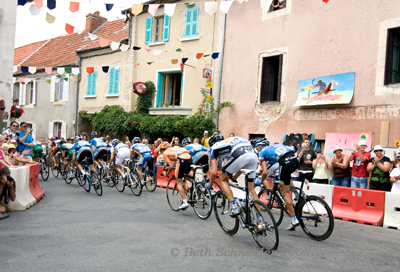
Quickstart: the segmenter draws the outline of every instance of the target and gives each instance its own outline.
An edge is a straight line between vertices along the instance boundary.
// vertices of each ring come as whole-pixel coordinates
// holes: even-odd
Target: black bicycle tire
[[[265,221],[265,223],[261,224],[257,223],[257,227],[255,228],[253,233],[249,228],[252,233],[253,238],[259,247],[265,251],[270,252],[277,249],[279,244],[279,236],[278,227],[275,221],[274,217],[269,209],[266,204],[258,200],[254,200],[250,206],[251,211],[249,215],[253,216],[255,212],[255,214],[260,213]],[[275,235],[275,240],[271,242],[271,245],[266,245],[260,242],[260,237],[271,237]],[[259,211],[255,205],[260,205],[261,209]],[[264,235],[268,231],[269,235]],[[250,219],[253,220],[253,218]]]
[[[192,198],[193,196],[193,200],[196,200],[196,203],[194,203],[193,207],[196,214],[199,218],[205,220],[209,218],[212,212],[212,208],[213,204],[211,191],[208,189],[206,189],[204,184],[202,183],[197,183],[195,189],[194,187]],[[204,203],[208,203],[208,207],[205,214],[200,213],[200,209],[203,205],[204,208]],[[202,199],[195,199],[195,197],[200,195]]]
[[[54,169],[54,165],[55,166],[53,161],[52,160],[50,164],[50,168],[52,175],[56,178],[58,178],[59,173],[58,169]]]
[[[304,198],[301,199],[296,212],[296,215],[300,223],[300,225],[306,235],[312,239],[317,241],[321,241],[325,240],[330,237],[333,231],[334,227],[334,220],[332,212],[328,204],[321,198],[317,196],[312,195],[306,197],[306,201]],[[316,235],[310,232],[310,228],[307,228],[307,226],[311,226],[310,224],[306,224],[302,221],[306,219],[303,217],[303,208],[306,203],[312,201],[316,201],[323,205],[327,213],[329,220],[327,231],[320,235]]]
[[[98,196],[101,196],[103,191],[102,189],[102,185],[100,179],[98,177],[97,173],[96,173],[92,171],[91,172],[91,178],[93,186],[93,187],[95,191]],[[96,184],[96,179],[98,179],[98,181]]]
[[[86,174],[83,178],[84,182],[85,181],[82,187],[83,187],[86,192],[90,192],[91,186],[90,181],[89,183],[89,178],[91,178],[87,175]]]
[[[271,197],[275,200],[271,202],[269,200],[269,193],[271,189],[264,188],[259,192],[258,196],[260,199],[265,197],[268,202],[266,205],[270,210],[274,217],[276,223],[278,227],[279,227],[283,220],[284,214],[284,210],[282,207],[282,203],[279,197],[278,197],[275,192]],[[272,204],[275,203],[275,206]]]
[[[108,186],[110,187],[114,187],[115,185],[114,181],[113,174],[115,170],[114,168],[109,168],[103,167],[101,170],[102,180],[107,183]],[[110,173],[109,177],[107,174],[107,169],[109,169]]]
[[[49,177],[50,172],[48,166],[46,165],[46,161],[43,160],[41,163],[41,176],[43,181],[47,181],[47,180]],[[46,172],[47,174],[47,175],[45,174]]]
[[[145,175],[145,186],[148,192],[154,192],[156,190],[157,186],[157,181],[154,172],[151,170],[147,170],[147,173]],[[148,176],[152,177],[150,179],[151,181],[148,180]]]
[[[225,233],[232,236],[232,235],[236,234],[239,228],[239,220],[238,216],[234,217],[231,217],[228,213],[230,204],[226,196],[223,192],[224,191],[218,191],[214,196],[214,213],[218,223],[221,228],[224,232]],[[220,216],[222,216],[223,215],[227,217],[225,218],[229,218],[235,222],[233,226],[234,227],[226,227],[224,223],[221,222]]]
[[[114,178],[114,182],[116,190],[122,193],[125,189],[125,179],[122,178],[122,177],[116,169],[113,174]]]
[[[182,199],[179,193],[179,191],[177,187],[176,178],[174,177],[168,181],[166,189],[166,193],[167,201],[169,205],[172,210],[178,212],[179,210],[179,208],[182,202]],[[175,206],[175,202],[180,203],[176,205]],[[172,200],[174,200],[174,203],[172,203]]]
[[[142,192],[142,187],[141,182],[138,178],[137,176],[131,174],[131,176],[129,177],[127,176],[125,177],[128,182],[129,178],[132,183],[133,184],[128,186],[131,190],[134,195],[136,196],[140,196]]]

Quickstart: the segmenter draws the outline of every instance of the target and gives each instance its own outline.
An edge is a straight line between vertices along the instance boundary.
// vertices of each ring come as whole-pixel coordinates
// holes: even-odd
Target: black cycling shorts
[[[186,174],[187,176],[191,170],[192,159],[185,159],[177,158],[177,162],[175,172],[175,177],[181,179]]]
[[[88,160],[87,160],[89,164],[89,165],[93,164],[93,156],[91,151],[89,150],[83,150],[83,152],[82,150],[76,159],[76,161],[80,163],[86,158],[88,158]]]
[[[299,166],[299,162],[297,156],[292,152],[290,152],[281,157],[278,162],[281,167],[280,172],[280,180],[285,183],[283,184],[286,185],[290,185],[291,178],[291,174],[296,171]]]

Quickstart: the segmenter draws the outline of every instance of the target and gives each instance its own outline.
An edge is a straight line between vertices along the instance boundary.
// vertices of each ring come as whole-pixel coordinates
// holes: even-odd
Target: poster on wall
[[[366,151],[370,151],[372,149],[371,145],[372,141],[372,133],[326,133],[325,143],[324,154],[329,159],[331,155],[334,155],[333,150],[335,146],[339,146],[343,151],[342,153],[349,156],[353,149],[353,146],[357,144],[361,140],[365,141],[367,145]]]
[[[349,104],[353,96],[354,90],[354,72],[348,72],[350,73],[345,73],[320,77],[312,78],[299,81],[299,88],[298,97],[296,102],[293,106],[313,106],[318,105],[341,104]]]
[[[213,68],[211,67],[204,66],[203,71],[203,78],[210,80],[212,79],[212,72]]]
[[[292,134],[284,136],[281,141],[282,144],[288,146],[295,145],[300,151],[302,142],[306,139],[310,140],[310,149],[315,149],[317,144],[314,138],[314,134],[303,134],[297,133],[299,134],[293,134],[292,132]]]

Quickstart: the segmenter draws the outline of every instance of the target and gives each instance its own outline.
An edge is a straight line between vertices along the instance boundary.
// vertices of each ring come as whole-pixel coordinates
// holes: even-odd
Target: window
[[[58,121],[50,122],[49,123],[48,138],[52,138],[55,137],[62,138],[66,139],[66,123],[62,121],[56,120]]]
[[[261,89],[260,94],[260,103],[275,101],[280,102],[281,83],[282,71],[282,63],[283,55],[278,55],[276,56],[268,57],[264,57],[262,61]]]
[[[393,29],[388,29],[387,38],[386,62],[385,65],[385,73],[384,84],[387,85],[396,83],[400,83],[400,74],[399,76],[400,70],[400,28]]]
[[[13,98],[15,98],[19,100],[20,98],[20,96],[21,84],[18,82],[14,84],[13,89]]]
[[[58,101],[62,101],[64,96],[64,79],[62,78],[61,77],[58,83],[58,87],[57,91],[58,95],[57,94]]]
[[[276,11],[281,9],[286,8],[286,0],[272,0],[272,1],[269,11],[270,12]]]
[[[119,79],[120,69],[111,68],[109,75],[109,88],[108,95],[118,95],[119,91]]]
[[[96,94],[96,86],[97,76],[97,72],[93,72],[92,74],[87,74],[87,89],[86,96],[95,96]]]
[[[165,42],[169,40],[170,18],[170,16],[166,15],[159,17],[147,17],[146,20],[146,27],[145,44],[157,43],[161,42]]]
[[[35,104],[36,90],[36,82],[34,81],[32,81],[26,84],[26,91],[27,97],[26,101],[29,102],[26,104],[33,105]]]
[[[55,123],[54,125],[55,131],[54,135],[60,139],[61,137],[62,123]]]
[[[185,27],[184,38],[193,38],[198,36],[198,22],[199,12],[199,8],[194,8],[196,9],[191,9],[186,11],[185,18]]]
[[[181,106],[181,95],[182,75],[179,71],[174,73],[159,73],[158,81],[157,102],[157,107],[180,106]]]
[[[59,77],[53,76],[51,77],[50,98],[50,102],[59,101],[68,101],[69,99],[69,77],[64,75]]]

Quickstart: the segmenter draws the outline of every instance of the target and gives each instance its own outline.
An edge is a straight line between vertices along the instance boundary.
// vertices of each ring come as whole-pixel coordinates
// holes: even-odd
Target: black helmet
[[[211,147],[217,142],[224,140],[224,137],[220,134],[215,134],[211,136],[208,141],[209,146]]]
[[[256,143],[256,147],[261,146],[269,146],[269,144],[270,144],[268,139],[264,138],[260,138],[262,139],[258,139],[258,141]]]
[[[92,135],[90,136],[97,137],[97,135],[98,135],[96,131],[94,131],[90,134]]]
[[[258,138],[254,138],[250,140],[251,145],[254,147],[256,146],[256,142],[260,139]]]
[[[186,137],[188,138],[184,138],[182,141],[182,145],[191,144],[192,143],[190,137]]]

